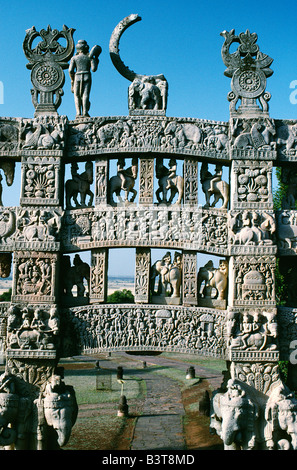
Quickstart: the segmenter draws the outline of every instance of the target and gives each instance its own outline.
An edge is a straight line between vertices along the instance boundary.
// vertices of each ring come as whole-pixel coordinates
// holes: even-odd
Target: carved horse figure
[[[115,193],[120,203],[124,202],[121,196],[121,191],[125,191],[125,202],[133,202],[137,196],[137,192],[134,188],[135,182],[138,172],[138,168],[137,159],[132,159],[132,166],[125,170],[124,169],[124,162],[119,161],[118,166],[118,171],[117,175],[110,178],[109,183],[109,203],[112,205],[116,204],[113,198],[113,194]],[[129,200],[129,195],[130,191],[133,195],[130,201]]]
[[[205,208],[214,207],[221,198],[223,202],[222,208],[227,208],[229,200],[229,184],[226,182],[218,178],[218,181],[211,181],[215,178],[216,179],[215,175],[212,175],[208,170],[208,164],[205,162],[203,162],[201,167],[200,178],[202,186],[202,189],[205,195],[206,201]],[[210,199],[213,194],[214,199],[212,203],[210,205]]]
[[[178,198],[175,205],[180,205],[182,201],[183,196],[184,184],[184,180],[182,176],[176,175],[176,164],[175,160],[171,159],[169,163],[170,169],[166,168],[163,164],[162,160],[157,160],[156,169],[156,175],[158,179],[159,187],[156,192],[156,196],[159,204],[172,204],[174,198],[176,194],[178,194]],[[170,196],[168,201],[167,199],[167,194],[169,189],[170,191]],[[162,194],[162,198],[161,200],[160,194]]]
[[[86,263],[81,260],[80,256],[76,254],[73,262],[73,266],[71,266],[70,257],[65,255],[64,260],[63,270],[64,276],[63,280],[64,282],[64,294],[71,297],[73,296],[72,289],[75,285],[77,288],[77,297],[83,297],[85,293],[84,279],[86,279],[88,285],[88,289],[90,289],[90,266]]]
[[[72,209],[71,200],[72,198],[74,202],[76,207],[86,207],[86,196],[89,196],[88,206],[91,206],[93,202],[94,196],[93,192],[90,190],[90,186],[93,182],[93,166],[92,162],[86,162],[85,167],[85,171],[81,174],[74,174],[72,179],[67,180],[65,184],[66,196],[66,209]],[[80,195],[80,204],[77,199],[79,193]]]

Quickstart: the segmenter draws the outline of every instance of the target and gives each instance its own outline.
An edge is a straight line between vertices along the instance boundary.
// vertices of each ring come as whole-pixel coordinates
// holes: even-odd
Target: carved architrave
[[[136,248],[135,283],[135,303],[149,303],[150,295],[150,272],[151,256],[151,252],[149,248]]]
[[[76,251],[80,249],[89,249],[112,246],[116,247],[143,246],[173,248],[197,251],[201,250],[216,254],[228,255],[228,239],[227,212],[220,209],[206,209],[187,207],[182,209],[176,207],[172,208],[150,207],[143,206],[134,208],[128,207],[81,209],[66,211],[62,219],[61,234],[60,238],[63,249],[67,251]]]
[[[108,255],[108,249],[98,249],[96,250],[92,250],[91,259],[91,266],[90,289],[90,303],[95,302],[106,302],[107,295],[107,291],[108,283],[107,285]]]
[[[42,205],[46,206],[61,205],[61,159],[58,157],[47,157],[38,156],[34,157],[22,157],[22,177],[21,196],[20,201],[21,205]]]
[[[75,307],[65,310],[63,314],[69,323],[74,326],[73,331],[80,337],[82,351],[89,353],[93,352],[122,350],[129,351],[172,351],[197,354],[205,354],[214,357],[225,357],[224,323],[226,312],[212,309],[171,305],[145,305],[103,304],[80,307]],[[92,321],[92,328],[89,326]],[[113,320],[111,325],[111,315]]]
[[[86,156],[113,153],[117,152],[136,153],[149,152],[167,154],[177,154],[207,158],[215,158],[219,160],[228,162],[230,158],[228,152],[228,122],[223,122],[198,119],[187,119],[152,116],[130,116],[126,117],[115,117],[91,118],[84,120],[83,127],[75,121],[69,121],[69,137],[67,143],[68,156]]]
[[[296,120],[275,120],[276,128],[277,155],[279,161],[287,161],[292,162],[297,160],[297,124]]]
[[[13,263],[14,263],[14,274],[12,290],[12,301],[15,302],[46,303],[50,302],[51,303],[57,301],[57,284],[58,280],[57,275],[57,268],[58,254],[53,253],[31,252],[26,251],[22,252],[15,252]]]
[[[20,124],[20,120],[16,118],[5,118],[1,117],[0,122],[0,155],[4,157],[7,156],[12,157],[18,155],[19,144]]]
[[[264,210],[273,209],[272,190],[272,162],[256,161],[238,161],[234,160],[232,163],[231,172],[231,185],[232,189],[231,204],[231,209],[237,210],[252,209],[262,209]]]

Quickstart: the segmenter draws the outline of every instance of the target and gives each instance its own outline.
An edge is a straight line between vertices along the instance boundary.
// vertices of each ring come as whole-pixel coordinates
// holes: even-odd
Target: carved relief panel
[[[274,256],[237,256],[235,257],[231,257],[229,267],[230,271],[229,292],[229,305],[237,306],[242,305],[250,306],[259,305],[257,306],[275,305],[275,265],[276,261]]]
[[[247,209],[273,209],[272,192],[272,162],[256,161],[245,161],[243,162],[234,160],[232,164],[231,177],[232,190],[231,209],[236,209],[240,210]]]
[[[12,293],[12,302],[27,302],[40,303],[55,302],[57,298],[57,267],[58,255],[54,253],[49,253],[20,251],[15,253],[13,262],[14,264],[14,273]]]
[[[22,177],[21,196],[20,201],[21,205],[46,205],[50,206],[57,205],[61,205],[61,158],[36,156],[34,157],[22,157]]]

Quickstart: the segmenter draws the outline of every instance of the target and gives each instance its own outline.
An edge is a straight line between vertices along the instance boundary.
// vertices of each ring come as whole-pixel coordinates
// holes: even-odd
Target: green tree
[[[0,301],[10,301],[11,299],[12,294],[12,290],[10,287],[9,291],[7,291],[0,295]]]
[[[124,290],[117,290],[115,291],[107,297],[107,302],[110,303],[134,303],[134,297],[131,291],[126,289],[122,289]]]

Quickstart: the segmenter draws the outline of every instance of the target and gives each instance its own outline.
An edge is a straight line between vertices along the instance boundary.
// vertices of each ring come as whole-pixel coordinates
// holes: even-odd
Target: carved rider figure
[[[79,40],[76,46],[77,54],[70,60],[69,72],[71,83],[71,90],[74,94],[77,117],[82,116],[89,116],[88,112],[90,108],[90,103],[89,98],[91,86],[91,69],[94,73],[97,70],[99,62],[98,58],[102,50],[100,46],[94,46],[89,54],[89,46],[85,40]]]
[[[208,190],[208,192],[212,193],[214,189],[214,184],[222,180],[222,166],[220,165],[216,165],[215,170],[215,174],[210,176],[211,180],[210,181],[210,187]]]

